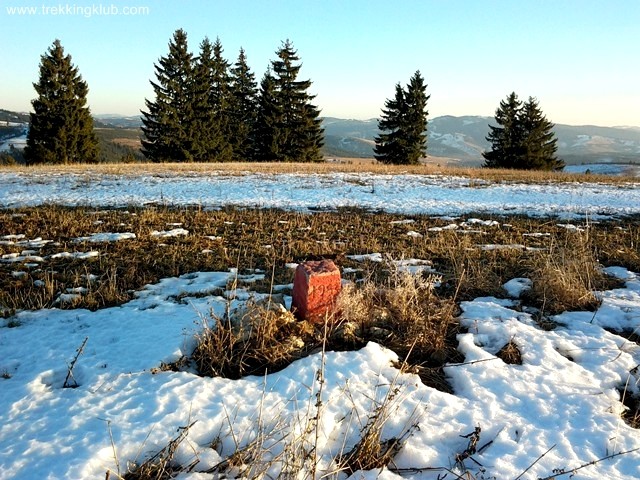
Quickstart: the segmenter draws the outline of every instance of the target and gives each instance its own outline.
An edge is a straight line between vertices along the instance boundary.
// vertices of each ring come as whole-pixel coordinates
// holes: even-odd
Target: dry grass
[[[530,259],[529,276],[533,281],[533,287],[525,296],[545,313],[554,314],[569,310],[594,310],[601,304],[595,292],[615,287],[619,282],[603,273],[601,265],[596,256],[596,251],[591,234],[592,227],[588,226],[581,232],[567,232],[564,236],[558,235],[549,247],[549,251],[537,254]]]
[[[191,466],[185,466],[174,464],[174,458],[175,454],[180,444],[184,441],[188,434],[189,430],[193,425],[193,423],[185,427],[180,427],[178,435],[174,438],[163,448],[153,456],[141,463],[129,465],[127,473],[121,478],[124,480],[167,480],[175,477],[178,472],[188,472],[192,470]],[[107,480],[110,476],[109,471],[107,473]]]
[[[314,326],[305,322],[297,322],[292,314],[278,304],[249,301],[247,307],[238,312],[229,312],[223,319],[212,314],[212,325],[205,319],[205,327],[199,337],[197,346],[192,356],[201,375],[218,376],[234,379],[249,375],[276,371],[286,366],[303,355],[311,341],[315,346],[314,335]]]
[[[505,363],[511,365],[522,365],[522,356],[520,350],[512,338],[508,343],[497,352],[496,355],[499,358]]]
[[[375,283],[372,279],[344,288],[338,299],[335,312],[328,317],[327,325],[295,321],[293,315],[282,307],[267,300],[249,302],[246,308],[236,311],[229,310],[222,319],[212,314],[210,322],[205,318],[205,326],[192,356],[201,375],[233,378],[276,371],[288,365],[293,361],[319,349],[338,350],[358,348],[370,341],[375,341],[394,351],[408,363],[401,368],[419,372],[427,384],[445,391],[451,392],[442,372],[442,366],[449,361],[458,361],[462,359],[456,348],[455,335],[459,329],[455,315],[457,307],[453,299],[439,299],[434,290],[438,278],[400,272],[392,268],[384,284]]]
[[[455,317],[458,312],[458,308],[453,298],[441,298],[435,291],[436,286],[440,281],[440,277],[432,275],[427,276],[400,271],[394,266],[388,265],[386,279],[379,283],[372,279],[358,285],[352,285],[345,288],[339,298],[337,307],[341,314],[341,331],[349,330],[355,344],[358,339],[378,341],[396,352],[410,364],[425,367],[439,367],[447,360],[455,359],[459,356],[452,341],[458,331],[458,323]]]
[[[174,209],[150,206],[146,208],[103,210],[83,208],[42,207],[0,211],[0,236],[22,234],[29,240],[40,237],[51,242],[41,247],[0,243],[0,257],[29,250],[45,260],[30,268],[28,260],[13,263],[0,261],[0,314],[6,316],[19,309],[36,309],[53,306],[94,309],[121,304],[132,298],[132,292],[160,279],[197,271],[224,271],[230,268],[274,270],[276,284],[290,284],[293,274],[284,264],[315,258],[333,258],[341,268],[363,269],[363,264],[346,257],[352,254],[383,252],[394,258],[417,258],[429,260],[443,279],[437,294],[442,298],[469,299],[482,295],[503,295],[500,285],[511,278],[522,276],[535,280],[528,301],[549,313],[563,309],[594,308],[593,291],[609,285],[600,271],[600,265],[622,265],[634,271],[640,270],[640,258],[637,247],[640,237],[640,221],[636,219],[590,225],[586,232],[570,232],[551,221],[516,217],[499,219],[500,224],[492,227],[472,227],[450,231],[430,232],[429,228],[447,225],[441,220],[411,215],[412,224],[392,223],[405,220],[407,216],[351,210],[308,214],[275,210],[237,210],[206,211],[195,208]],[[132,232],[136,239],[109,243],[75,242],[78,238],[101,232]],[[151,236],[151,231],[172,229],[177,222],[190,232],[188,236],[162,239]],[[83,286],[87,290],[75,304],[55,304],[60,293]],[[100,256],[87,259],[51,258],[56,253],[98,251]],[[377,283],[384,282],[385,269],[372,267],[371,272]],[[407,236],[407,230],[422,232],[422,239]],[[266,292],[270,290],[270,279],[257,286]],[[355,280],[363,277],[363,272],[344,275]],[[507,248],[482,249],[487,243]],[[534,233],[543,236],[525,236]]]
[[[119,175],[162,175],[179,173],[184,174],[199,174],[215,172],[239,175],[249,173],[315,173],[326,174],[338,172],[365,172],[383,174],[395,174],[404,173],[430,175],[445,175],[466,177],[482,182],[552,183],[573,182],[590,182],[614,184],[637,182],[635,177],[618,177],[603,175],[588,175],[557,172],[506,170],[445,166],[430,161],[420,165],[385,165],[377,162],[373,159],[338,159],[338,161],[328,161],[317,163],[258,163],[240,162],[218,163],[164,163],[160,164],[150,163],[121,164],[116,163],[98,164],[82,164],[61,166],[55,165],[26,167],[22,166],[0,166],[0,170],[13,172],[56,173],[98,175],[110,174]]]
[[[627,396],[623,398],[624,404],[627,408],[622,415],[623,420],[630,426],[636,429],[640,429],[640,396],[627,395]]]
[[[640,221],[636,218],[616,222],[582,225],[584,231],[570,231],[552,221],[519,217],[501,218],[493,226],[471,225],[454,230],[434,231],[430,228],[446,226],[447,222],[422,216],[411,216],[412,224],[401,223],[407,216],[354,210],[308,213],[274,210],[242,210],[230,208],[217,211],[152,206],[134,209],[95,210],[87,208],[42,207],[0,211],[0,236],[23,234],[27,240],[41,237],[51,242],[34,248],[16,243],[0,244],[0,255],[20,254],[30,249],[43,260],[30,267],[28,260],[12,263],[0,262],[0,313],[8,318],[17,310],[50,307],[95,309],[124,303],[146,284],[196,271],[259,270],[274,273],[250,288],[269,294],[272,286],[292,283],[293,271],[285,264],[316,258],[333,258],[341,269],[351,268],[355,272],[343,275],[357,284],[346,289],[340,300],[341,319],[333,324],[328,343],[330,349],[356,348],[371,339],[396,351],[426,383],[446,391],[448,387],[441,367],[446,361],[461,361],[456,348],[458,301],[488,295],[503,296],[502,283],[519,276],[533,279],[533,288],[523,297],[526,304],[539,308],[541,321],[562,310],[593,309],[599,304],[594,292],[617,284],[602,272],[602,265],[619,265],[639,271],[637,245],[640,238]],[[202,349],[227,356],[208,361],[203,353],[199,367],[204,374],[235,377],[277,369],[319,347],[323,333],[312,327],[281,321],[280,313],[270,311],[245,320],[240,332],[225,319],[212,319]],[[395,259],[422,259],[430,261],[442,282],[434,288],[434,278],[406,275],[389,264],[353,261],[348,255],[381,252]],[[77,238],[101,232],[132,232],[137,238],[110,243],[75,242]],[[152,231],[173,229],[178,224],[190,234],[173,238],[155,238]],[[100,255],[88,259],[52,258],[55,253],[97,251]],[[55,303],[60,294],[83,286],[85,292],[71,303]],[[407,236],[409,229],[423,233],[421,239]],[[261,333],[259,338],[246,335],[248,331]]]
[[[339,470],[349,475],[359,471],[365,471],[384,468],[390,465],[412,432],[418,426],[413,424],[405,426],[405,430],[397,437],[391,437],[383,440],[383,428],[393,412],[394,401],[400,390],[392,384],[384,399],[372,409],[366,424],[361,431],[359,440],[350,451],[342,453],[337,460]]]

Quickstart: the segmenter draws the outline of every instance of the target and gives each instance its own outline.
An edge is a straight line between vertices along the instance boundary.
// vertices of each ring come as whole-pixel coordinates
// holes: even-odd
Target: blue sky
[[[110,113],[137,114],[146,97],[153,98],[149,82],[154,74],[153,63],[167,53],[167,44],[175,30],[182,27],[188,34],[190,49],[196,52],[203,37],[220,38],[227,58],[233,62],[242,46],[259,80],[283,40],[291,39],[303,61],[302,76],[313,80],[312,90],[323,115],[364,119],[378,116],[386,98],[393,96],[395,83],[405,83],[418,68],[428,84],[430,118],[442,115],[493,115],[499,102],[514,90],[521,98],[535,95],[548,118],[555,123],[640,126],[640,0],[631,0],[393,0],[101,0],[94,1],[0,0],[0,108],[28,111],[35,94],[31,83],[37,80],[40,57],[57,37],[90,86],[89,103],[94,114]],[[35,7],[34,14],[10,14],[12,7]],[[112,13],[117,6],[118,15],[96,15],[99,7]],[[140,15],[124,15],[125,8],[139,8]]]

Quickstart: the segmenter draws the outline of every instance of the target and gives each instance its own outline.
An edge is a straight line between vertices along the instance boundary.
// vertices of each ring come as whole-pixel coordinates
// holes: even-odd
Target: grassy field
[[[526,305],[536,309],[540,324],[553,329],[550,315],[566,310],[593,310],[599,304],[594,292],[614,286],[617,282],[602,273],[601,266],[618,265],[640,272],[640,219],[582,225],[579,230],[569,230],[553,221],[518,217],[492,219],[493,225],[471,224],[457,230],[430,230],[448,225],[440,219],[349,210],[313,214],[264,209],[227,209],[209,212],[201,209],[152,207],[133,209],[96,210],[89,208],[42,207],[0,211],[0,255],[0,309],[6,317],[21,309],[62,308],[98,309],[127,302],[146,284],[196,271],[225,271],[235,267],[242,273],[264,271],[266,280],[251,284],[251,290],[269,293],[274,285],[290,285],[294,271],[288,264],[316,258],[332,258],[344,272],[343,277],[356,281],[357,288],[346,289],[342,299],[345,321],[357,325],[360,333],[345,340],[344,330],[330,335],[329,348],[351,348],[373,339],[389,346],[404,357],[410,355],[415,368],[439,369],[446,361],[458,360],[455,338],[459,302],[481,296],[505,296],[501,284],[515,277],[528,277],[534,285],[525,298]],[[277,369],[306,352],[286,352],[284,358],[275,354],[265,357],[263,341],[257,358],[249,362],[245,353],[242,366],[226,367],[224,375],[236,377],[262,369]],[[424,284],[426,277],[403,277],[390,260],[420,259],[426,262],[438,278]],[[95,233],[132,233],[136,237],[114,242],[95,243],[86,239]],[[306,350],[321,343],[322,332],[297,325],[295,334],[305,336]],[[220,341],[237,342],[239,338],[207,338],[209,355],[230,349],[221,348]],[[222,374],[217,362],[229,363],[229,359],[199,360],[209,374]],[[349,256],[373,253],[383,253],[389,262],[357,261]],[[447,390],[442,378],[431,370],[423,370],[425,381]],[[272,348],[281,347],[283,335],[292,335],[292,331],[274,329]],[[187,235],[163,238],[156,233],[179,228],[189,231]],[[60,295],[69,292],[84,292],[70,301],[60,301]],[[422,237],[407,236],[408,231],[421,232]],[[258,317],[275,319],[262,310]],[[411,343],[417,338],[424,339],[418,346]],[[22,240],[7,235],[24,235]],[[381,341],[380,331],[388,333]]]

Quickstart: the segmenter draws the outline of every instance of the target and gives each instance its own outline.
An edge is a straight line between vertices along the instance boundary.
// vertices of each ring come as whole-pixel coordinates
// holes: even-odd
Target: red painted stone
[[[341,289],[341,280],[339,268],[330,260],[321,260],[319,261],[309,261],[299,264],[295,272],[292,303],[296,317],[301,320],[307,320],[319,322],[324,320],[327,315],[334,308],[337,297]]]

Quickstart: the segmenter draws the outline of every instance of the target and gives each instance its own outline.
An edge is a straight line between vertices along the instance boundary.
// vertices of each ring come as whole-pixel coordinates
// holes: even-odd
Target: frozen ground
[[[0,171],[0,206],[13,207],[47,204],[110,206],[142,205],[152,203],[175,205],[187,204],[215,208],[225,205],[290,208],[304,210],[311,208],[330,209],[347,206],[411,214],[454,215],[469,213],[526,214],[537,216],[555,215],[565,218],[582,218],[640,213],[640,182],[617,185],[590,183],[539,184],[493,183],[458,177],[411,175],[347,174],[262,174],[252,173],[232,175],[220,172],[167,175],[128,175],[66,174]]]
[[[180,428],[195,422],[177,457],[186,464],[200,460],[193,473],[179,477],[201,480],[219,478],[203,472],[234,451],[236,441],[241,447],[254,438],[260,426],[274,457],[286,439],[300,434],[315,411],[316,377],[322,358],[317,354],[295,363],[279,373],[240,380],[201,378],[191,372],[157,372],[162,362],[171,363],[192,350],[195,336],[211,309],[222,314],[226,301],[212,292],[225,285],[233,273],[195,273],[148,286],[126,305],[93,312],[82,310],[47,310],[21,313],[0,323],[0,386],[0,479],[87,479],[104,478],[107,470],[124,472],[128,461],[143,460],[165,446]],[[619,268],[610,272],[627,280],[626,288],[602,293],[604,303],[596,313],[568,312],[555,318],[562,326],[549,332],[538,329],[530,315],[516,310],[518,299],[479,298],[463,304],[462,322],[470,331],[459,336],[459,348],[468,363],[445,368],[457,394],[451,395],[424,386],[416,375],[399,373],[391,364],[396,355],[374,343],[357,352],[327,353],[318,446],[320,468],[331,470],[334,456],[353,447],[367,418],[391,386],[400,388],[382,437],[397,436],[412,425],[418,426],[394,461],[397,469],[448,468],[461,475],[464,470],[454,459],[467,448],[468,439],[460,437],[482,427],[478,446],[493,442],[472,458],[484,467],[489,478],[514,479],[549,450],[522,478],[533,479],[553,474],[554,469],[571,469],[615,453],[633,451],[579,470],[578,479],[640,478],[640,434],[622,422],[619,387],[638,392],[640,347],[603,329],[637,330],[640,325],[640,282],[635,274]],[[522,350],[523,366],[504,364],[494,354],[511,339]],[[69,364],[86,338],[86,346],[73,371],[77,388],[63,388]],[[411,478],[435,479],[446,471],[413,471]],[[388,471],[367,473],[366,478],[401,478],[397,473]],[[515,296],[526,282],[511,282],[507,287]],[[464,466],[477,475],[481,467],[468,458]],[[221,439],[216,451],[210,446],[217,437]]]
[[[504,286],[512,299],[480,298],[462,304],[461,322],[469,331],[457,338],[466,363],[448,365],[445,370],[455,390],[455,396],[424,386],[415,374],[401,374],[391,365],[396,355],[372,342],[359,351],[326,353],[322,391],[316,377],[324,359],[317,353],[272,375],[234,380],[203,378],[189,372],[161,372],[157,368],[192,352],[195,336],[212,311],[222,313],[227,300],[221,292],[235,272],[198,272],[146,286],[129,304],[97,311],[55,309],[25,312],[0,321],[0,479],[94,479],[125,472],[128,462],[141,461],[156,453],[184,427],[193,423],[186,440],[179,446],[177,457],[184,465],[196,462],[192,472],[179,475],[178,479],[213,480],[222,476],[204,472],[261,434],[272,479],[280,473],[283,447],[303,434],[316,412],[316,394],[322,399],[318,428],[307,434],[306,445],[316,444],[319,473],[333,470],[335,456],[352,448],[369,416],[390,389],[397,389],[382,436],[385,440],[410,429],[411,434],[389,469],[353,473],[352,479],[446,479],[458,478],[535,479],[560,474],[559,478],[590,479],[640,479],[640,432],[623,423],[620,389],[639,394],[640,346],[604,329],[639,332],[640,326],[640,280],[637,273],[613,267],[608,272],[626,281],[624,288],[600,293],[604,302],[596,312],[565,312],[554,319],[561,325],[553,331],[541,330],[527,311],[520,309],[518,297],[528,284],[527,279],[515,279]],[[3,173],[0,177],[0,202],[4,207],[50,203],[110,206],[150,202],[251,205],[299,208],[357,205],[396,211],[454,214],[464,211],[509,212],[567,216],[635,214],[640,210],[639,185],[470,185],[466,179],[409,176],[337,175],[142,177],[46,176]],[[523,365],[507,365],[494,355],[510,340],[522,351]],[[468,449],[471,434],[479,426],[478,452],[457,464],[456,457]],[[67,381],[67,368],[86,338],[84,349]],[[4,232],[0,232],[9,241],[28,241],[21,232]],[[429,263],[407,260],[410,268]],[[157,234],[181,235],[178,228]],[[65,380],[77,388],[63,388]]]

